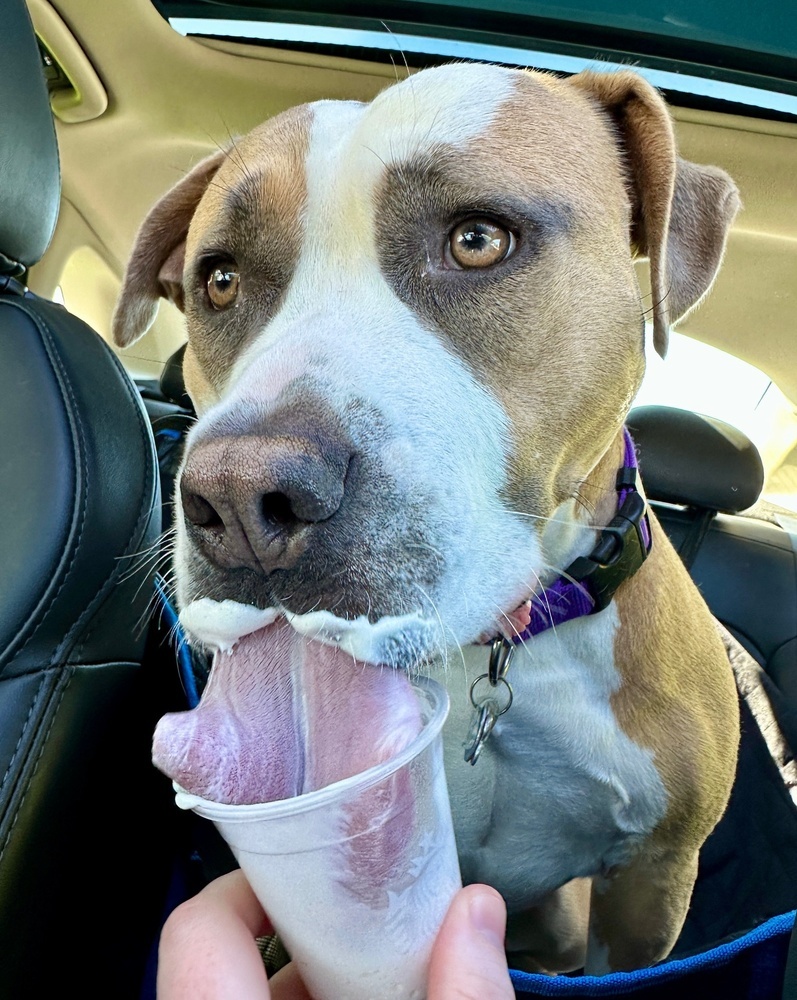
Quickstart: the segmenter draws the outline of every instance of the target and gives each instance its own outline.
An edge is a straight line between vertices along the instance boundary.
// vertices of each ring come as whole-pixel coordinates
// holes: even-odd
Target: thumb
[[[454,899],[444,920],[432,951],[429,974],[428,1000],[465,1000],[488,997],[492,1000],[514,1000],[515,996],[508,971],[504,948],[506,909],[500,894],[493,889],[483,885],[472,885],[460,891]]]

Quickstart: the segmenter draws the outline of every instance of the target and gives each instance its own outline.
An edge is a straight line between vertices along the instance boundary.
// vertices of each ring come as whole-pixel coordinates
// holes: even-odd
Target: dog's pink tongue
[[[348,653],[301,636],[282,619],[239,640],[231,652],[218,652],[199,706],[191,711],[166,715],[158,722],[153,743],[153,760],[156,766],[186,790],[205,799],[231,804],[266,802],[309,792],[364,770],[399,753],[421,730],[419,706],[405,673],[355,662]]]

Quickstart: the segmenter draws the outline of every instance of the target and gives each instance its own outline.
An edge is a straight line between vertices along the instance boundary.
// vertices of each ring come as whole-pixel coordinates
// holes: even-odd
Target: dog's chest
[[[508,677],[515,693],[512,706],[496,725],[476,766],[464,762],[463,748],[475,713],[468,694],[472,681],[487,669],[486,652],[473,646],[465,651],[465,672],[452,658],[445,677],[453,705],[445,730],[445,760],[463,879],[491,883],[503,893],[512,910],[523,909],[573,877],[590,876],[625,859],[636,842],[653,828],[666,811],[666,794],[650,750],[638,746],[621,729],[611,709],[611,695],[620,683],[611,658],[616,619],[611,607],[600,615],[535,637],[527,650],[517,649]]]

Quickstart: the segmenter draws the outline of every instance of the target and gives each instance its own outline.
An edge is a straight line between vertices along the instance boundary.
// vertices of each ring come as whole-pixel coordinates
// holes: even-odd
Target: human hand
[[[274,931],[240,870],[217,879],[171,914],[161,935],[157,989],[158,1000],[311,1000],[292,963],[269,980],[254,938]],[[505,906],[498,892],[485,886],[473,885],[461,890],[453,900],[434,945],[431,959],[427,1000],[470,1000],[477,997],[488,997],[492,1000],[515,1000],[504,953]]]

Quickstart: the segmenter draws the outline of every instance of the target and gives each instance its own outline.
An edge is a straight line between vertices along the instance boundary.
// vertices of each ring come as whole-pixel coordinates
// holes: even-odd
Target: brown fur
[[[621,588],[615,596],[621,623],[615,646],[615,661],[623,682],[611,702],[620,725],[635,742],[654,751],[657,767],[669,795],[669,808],[654,838],[670,845],[698,846],[713,828],[714,818],[723,812],[727,790],[734,777],[738,730],[738,711],[736,691],[727,656],[708,609],[659,523],[651,516],[653,544],[649,558],[635,576],[632,585]],[[676,662],[678,672],[662,669],[662,665]]]
[[[488,132],[471,143],[468,152],[444,150],[388,172],[379,195],[378,234],[401,231],[403,218],[428,219],[405,244],[385,239],[387,250],[381,262],[399,296],[445,336],[483,383],[491,387],[510,417],[514,445],[509,500],[518,510],[553,510],[573,493],[574,483],[586,475],[610,445],[622,416],[616,401],[629,401],[642,374],[642,357],[630,347],[642,343],[639,289],[630,263],[629,226],[630,208],[625,188],[623,163],[611,127],[569,86],[542,75],[522,74],[514,97],[505,103]],[[518,251],[501,270],[476,271],[429,283],[418,266],[414,271],[406,263],[413,249],[419,258],[440,239],[439,225],[461,205],[482,204],[490,215],[494,191],[512,191],[518,202],[507,207],[507,214],[532,211],[518,238]],[[580,382],[588,372],[595,392],[585,399]],[[439,203],[429,209],[430,190]],[[576,369],[583,375],[574,381],[568,373]],[[560,155],[563,143],[570,152],[566,160]]]
[[[301,217],[306,195],[304,163],[312,114],[310,106],[303,106],[280,115],[235,142],[224,165],[200,200],[186,243],[185,280],[200,284],[203,280],[198,259],[211,250],[236,262],[241,275],[239,296],[229,308],[218,311],[209,306],[204,295],[186,296],[186,316],[192,350],[198,367],[217,392],[222,389],[236,359],[276,312],[282,295],[294,271],[301,246],[303,230]]]
[[[202,162],[164,196],[148,216],[137,235],[113,321],[114,338],[120,346],[128,346],[154,321],[159,296],[170,298],[187,316],[190,340],[184,364],[186,386],[197,407],[206,406],[216,398],[245,343],[269,321],[295,268],[302,237],[301,214],[305,199],[304,160],[312,115],[310,106],[302,106],[280,115]],[[220,312],[185,295],[184,280],[200,283],[206,279],[198,272],[198,257],[210,251],[232,259],[241,267],[240,299],[247,298],[245,319],[237,323],[237,302]],[[230,225],[230,215],[245,203],[245,212],[238,211],[237,225]],[[261,320],[253,330],[252,312]]]
[[[642,568],[614,595],[620,618],[614,652],[615,665],[623,681],[610,701],[619,726],[638,745],[651,751],[668,796],[668,812],[630,863],[595,880],[592,894],[571,890],[575,882],[554,893],[539,910],[525,914],[520,927],[538,943],[533,950],[513,956],[517,966],[530,971],[571,971],[587,961],[590,968],[605,971],[637,968],[662,959],[670,952],[685,918],[695,880],[699,849],[724,811],[735,770],[739,731],[738,696],[726,652],[712,617],[658,521],[650,514],[652,549]],[[589,521],[599,527],[612,519],[616,508],[615,474],[622,460],[623,442],[619,436],[587,478],[581,492],[595,509]],[[552,945],[576,941],[588,922],[590,930],[588,953],[571,955],[572,948]],[[548,937],[552,927],[558,928],[555,940]]]
[[[634,241],[639,250],[650,257],[654,342],[661,356],[666,354],[669,326],[700,301],[708,289],[721,262],[728,228],[740,206],[737,190],[723,171],[682,161],[677,155],[673,127],[665,105],[654,88],[639,76],[629,71],[609,74],[583,72],[570,82],[598,101],[615,123],[626,154],[633,211]]]
[[[699,849],[723,813],[734,777],[739,736],[739,718],[736,688],[723,644],[708,610],[655,516],[650,514],[652,549],[644,565],[614,596],[620,619],[615,646],[615,665],[623,681],[610,702],[619,725],[636,744],[651,751],[668,795],[668,812],[630,864],[597,880],[590,902],[590,947],[608,948],[608,967],[614,970],[635,968],[661,959],[671,950],[685,918],[696,874]],[[611,474],[603,496],[613,496],[613,462],[606,463]],[[596,516],[596,523],[606,523],[608,516]]]

